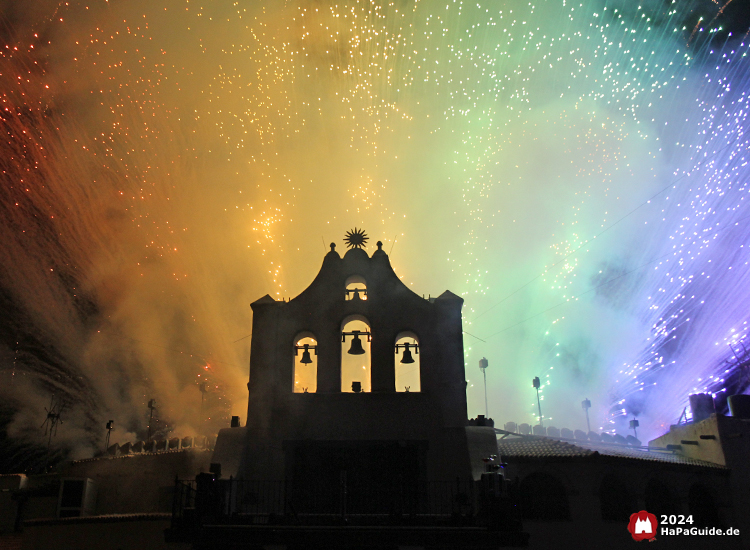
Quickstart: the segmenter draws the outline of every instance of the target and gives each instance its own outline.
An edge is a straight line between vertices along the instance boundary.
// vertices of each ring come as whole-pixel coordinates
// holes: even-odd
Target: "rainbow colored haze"
[[[436,295],[448,288],[464,297],[470,415],[485,412],[478,359],[488,357],[489,414],[498,421],[536,422],[532,377],[544,379],[543,410],[549,424],[574,428],[585,426],[580,401],[591,398],[596,428],[625,431],[633,414],[641,420],[641,437],[654,436],[679,417],[691,391],[710,391],[720,398],[746,387],[743,363],[750,297],[747,256],[748,100],[747,18],[741,6],[705,0],[481,2],[359,1],[93,1],[2,3],[1,73],[3,140],[0,222],[0,302],[6,313],[0,325],[0,374],[8,436],[17,441],[34,442],[52,392],[69,404],[57,445],[81,457],[102,445],[105,421],[115,417],[121,441],[143,436],[150,398],[157,397],[162,429],[184,434],[214,429],[245,409],[251,301],[267,293],[279,299],[296,295],[311,282],[328,244],[356,225],[384,243],[396,270],[415,292]],[[200,382],[209,381],[207,412],[199,413]]]

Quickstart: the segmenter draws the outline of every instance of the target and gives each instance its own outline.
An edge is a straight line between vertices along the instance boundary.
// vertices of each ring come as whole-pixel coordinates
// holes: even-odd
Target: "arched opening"
[[[348,277],[345,283],[345,299],[348,301],[355,300],[367,300],[367,289],[365,279],[359,275],[353,275]]]
[[[346,318],[342,324],[341,373],[341,392],[371,392],[371,340],[369,323],[362,315],[353,315]]]
[[[294,349],[294,366],[293,393],[315,393],[317,389],[317,341],[311,333],[306,332],[300,334],[295,338]]]
[[[522,516],[529,520],[553,521],[570,520],[570,511],[566,489],[560,480],[548,473],[536,472],[529,475],[522,481],[519,488]]]
[[[680,513],[680,505],[673,492],[665,483],[655,479],[651,479],[647,484],[645,490],[645,509],[659,517],[663,514],[669,515]]]
[[[409,331],[405,331],[398,334],[395,344],[395,386],[397,392],[421,392],[421,378],[420,374],[421,370],[419,343],[415,334]]]
[[[695,483],[690,488],[688,496],[689,513],[693,516],[696,526],[712,526],[719,527],[721,523],[718,510],[712,492],[705,486],[699,483]]]
[[[624,482],[613,474],[607,474],[602,480],[599,491],[600,504],[602,520],[609,521],[627,522],[634,510],[637,510],[637,502]]]

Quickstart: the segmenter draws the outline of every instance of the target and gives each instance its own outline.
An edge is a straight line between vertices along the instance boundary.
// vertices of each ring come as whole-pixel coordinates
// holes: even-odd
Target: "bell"
[[[352,290],[354,293],[351,299],[353,301],[361,301],[361,299],[359,293],[360,289],[356,288]]]
[[[304,344],[302,357],[300,361],[303,364],[308,364],[312,363],[312,361],[309,349],[309,344]]]
[[[354,330],[356,331],[352,331],[353,337],[351,345],[347,353],[354,355],[360,355],[365,354],[365,350],[363,348],[362,343],[359,337],[359,331]]]
[[[402,356],[401,363],[409,364],[414,363],[414,359],[413,358],[410,349],[409,351],[410,344],[406,343],[405,345],[404,343],[404,351]]]

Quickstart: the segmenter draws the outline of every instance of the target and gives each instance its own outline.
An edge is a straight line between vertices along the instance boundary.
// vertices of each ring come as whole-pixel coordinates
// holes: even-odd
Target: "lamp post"
[[[113,420],[109,420],[106,425],[107,435],[106,434],[105,451],[109,448],[109,447],[111,432],[114,428],[114,422]]]
[[[153,417],[153,413],[156,408],[156,400],[154,399],[150,399],[148,403],[148,407],[150,410],[150,416],[148,428],[148,434],[147,441],[151,440],[152,429]]]
[[[204,407],[205,395],[207,392],[207,382],[204,381],[200,383],[199,388],[201,395],[200,419],[201,425],[205,424],[204,411]]]
[[[635,438],[637,439],[637,427],[639,427],[639,421],[634,417],[630,422],[630,428],[633,429]]]
[[[533,387],[536,389],[538,405],[539,417],[539,425],[543,427],[543,419],[542,415],[540,402],[539,391],[541,384],[539,377],[538,376],[533,379]]]
[[[589,412],[588,412],[591,407],[591,403],[589,399],[587,398],[583,400],[581,404],[583,409],[585,410],[587,423],[587,432],[591,433],[589,417]]]
[[[488,361],[485,357],[479,360],[479,367],[482,371],[484,380],[485,407],[485,418],[489,418],[488,411],[487,387],[486,384],[486,369],[488,366]]]

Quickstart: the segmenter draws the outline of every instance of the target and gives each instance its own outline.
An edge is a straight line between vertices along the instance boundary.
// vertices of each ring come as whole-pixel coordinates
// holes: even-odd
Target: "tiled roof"
[[[595,454],[594,451],[565,442],[545,437],[537,436],[528,436],[512,437],[503,439],[498,439],[498,446],[499,456],[504,458],[515,457],[531,457],[535,458],[550,457],[587,457]]]
[[[139,457],[149,457],[181,453],[196,452],[212,452],[214,450],[197,447],[189,447],[191,448],[174,449],[150,452],[134,453],[113,456],[111,455],[106,455],[90,458],[76,460],[71,463],[75,464],[107,460],[133,459]]]
[[[172,519],[172,512],[165,513],[138,513],[101,515],[60,518],[41,518],[25,520],[23,525],[61,525],[70,524],[93,523],[129,522],[144,521],[162,521]]]
[[[644,447],[633,447],[625,445],[595,443],[576,440],[575,444],[548,437],[538,436],[511,435],[505,438],[498,438],[498,454],[504,459],[513,458],[577,457],[582,458],[596,456],[609,456],[630,459],[635,459],[713,468],[718,469],[726,469],[722,465],[686,457],[671,451],[651,449]]]

